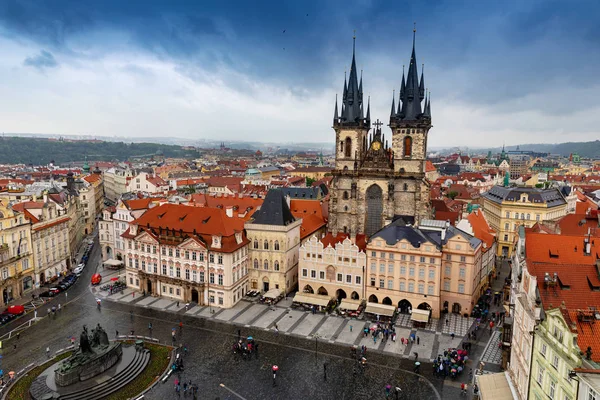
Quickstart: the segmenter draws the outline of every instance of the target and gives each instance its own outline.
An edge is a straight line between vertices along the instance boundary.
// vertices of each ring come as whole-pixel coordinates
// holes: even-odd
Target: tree
[[[453,200],[457,197],[459,193],[455,191],[452,191],[447,193],[447,197]]]
[[[544,184],[542,183],[538,183],[534,186],[537,188],[543,188],[544,186]]]
[[[307,187],[311,187],[312,185],[316,180],[312,178],[308,177],[306,177],[306,185]]]

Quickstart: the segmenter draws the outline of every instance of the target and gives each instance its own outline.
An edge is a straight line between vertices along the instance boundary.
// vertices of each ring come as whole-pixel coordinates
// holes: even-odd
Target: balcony
[[[25,252],[18,255],[12,256],[9,255],[11,254],[7,251],[0,251],[0,267],[2,267],[6,265],[14,262],[30,254],[28,253],[30,252]]]

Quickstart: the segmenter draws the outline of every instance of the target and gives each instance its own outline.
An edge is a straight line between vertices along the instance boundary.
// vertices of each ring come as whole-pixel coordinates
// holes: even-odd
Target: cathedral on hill
[[[426,96],[423,69],[419,78],[415,48],[415,30],[413,34],[413,47],[407,74],[403,72],[397,105],[393,95],[389,125],[391,132],[391,140],[385,138],[381,128],[383,124],[378,120],[372,123],[370,112],[370,99],[364,105],[362,73],[359,81],[356,67],[354,38],[352,61],[349,78],[345,79],[340,111],[336,97],[333,122],[336,138],[335,166],[331,190],[329,217],[329,229],[333,234],[346,233],[353,237],[358,234],[372,235],[388,223],[402,219],[400,223],[415,224],[430,217],[429,184],[425,178],[427,138],[431,125],[430,97]]]

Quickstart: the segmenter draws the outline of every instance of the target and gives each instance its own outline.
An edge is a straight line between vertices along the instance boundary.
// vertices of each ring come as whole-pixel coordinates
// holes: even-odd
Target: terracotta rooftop
[[[321,240],[325,248],[330,245],[335,248],[336,244],[343,242],[346,238],[350,239],[350,235],[346,233],[339,233],[334,237],[332,233],[328,232]],[[362,234],[357,234],[355,243],[361,251],[365,251],[367,243],[367,239],[366,235]]]
[[[590,251],[589,255],[584,254],[585,240],[584,236],[559,235],[547,233],[540,233],[526,232],[525,250],[528,263],[532,262],[558,264],[584,264],[595,265],[595,261],[600,258],[600,239],[591,236],[590,245]]]

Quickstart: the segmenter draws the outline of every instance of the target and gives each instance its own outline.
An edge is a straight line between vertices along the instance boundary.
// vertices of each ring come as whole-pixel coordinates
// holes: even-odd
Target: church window
[[[348,136],[345,140],[344,149],[344,154],[346,158],[351,157],[352,145],[352,141]]]
[[[254,259],[254,268],[257,269],[259,268],[259,263],[258,259]]]
[[[383,207],[382,194],[382,189],[377,185],[373,185],[368,188],[366,192],[367,208],[367,215],[366,232],[367,236],[371,236],[381,228],[382,222]]]
[[[340,143],[340,152],[343,153],[344,149],[344,143],[342,140]]]
[[[410,157],[412,154],[412,138],[408,136],[406,136],[403,141],[404,145],[404,156],[406,157]]]
[[[343,199],[346,200],[348,199],[348,193],[349,192],[345,191],[343,193]]]
[[[347,226],[344,226],[343,228],[343,232],[346,233],[347,233]]]
[[[274,250],[280,250],[279,242],[277,241],[275,241],[274,246]]]
[[[267,270],[268,270],[269,266],[269,262],[268,260],[264,260],[264,269]]]
[[[405,183],[403,186],[403,190],[406,191],[408,191],[408,185]]]
[[[254,249],[258,249],[259,247],[258,239],[257,241],[255,238],[254,243]]]
[[[269,249],[269,245],[267,240],[264,240],[264,246],[263,246],[265,250],[268,250]]]
[[[344,206],[344,211],[348,212],[346,211],[348,211],[348,206]]]
[[[280,262],[276,261],[274,263],[274,269],[275,271],[279,271],[280,267],[279,269],[279,263]]]

